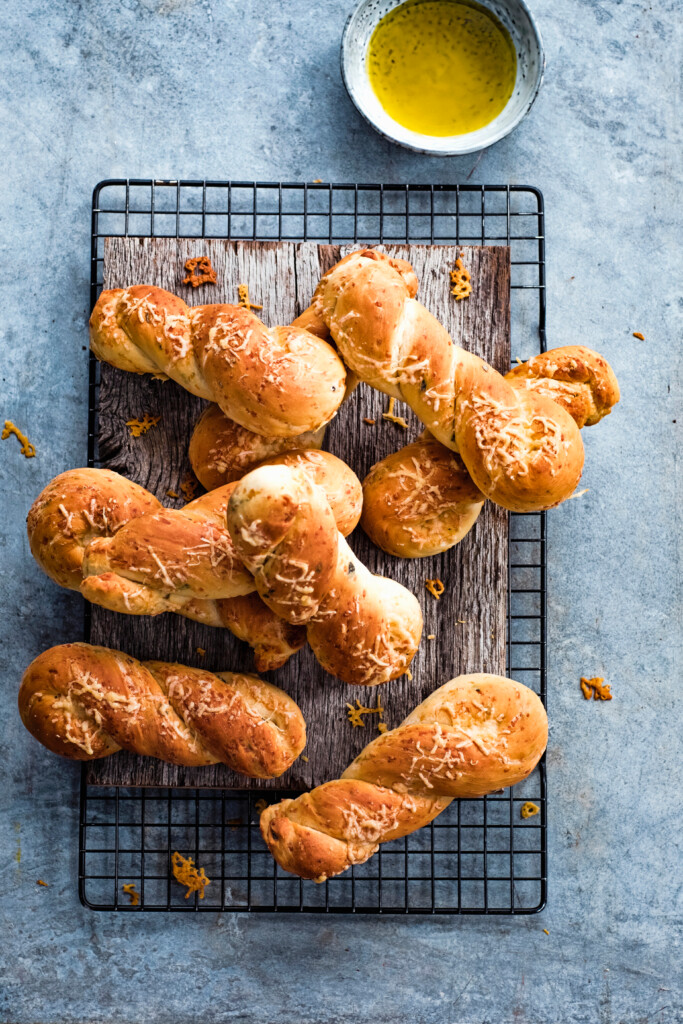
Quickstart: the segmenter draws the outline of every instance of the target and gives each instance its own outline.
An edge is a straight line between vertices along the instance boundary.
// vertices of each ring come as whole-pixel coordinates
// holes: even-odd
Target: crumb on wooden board
[[[472,293],[471,275],[463,265],[461,255],[456,259],[454,269],[450,271],[450,280],[452,285],[451,292],[457,302],[466,298]]]
[[[250,301],[248,285],[244,284],[238,284],[238,305],[249,310],[262,310],[264,306],[255,304]]]
[[[217,278],[216,273],[208,256],[191,257],[185,261],[184,268],[187,272],[187,276],[183,280],[183,284],[188,284],[195,288],[203,284],[213,284],[217,283]]]
[[[160,421],[161,415],[153,416],[145,411],[142,418],[134,418],[126,421],[126,426],[128,426],[132,437],[137,438],[147,433],[152,427],[157,425]]]
[[[445,585],[438,577],[433,579],[427,579],[425,582],[425,586],[429,593],[438,601],[445,591]]]
[[[391,397],[389,401],[389,408],[382,414],[382,418],[399,426],[404,429],[408,429],[408,424],[404,417],[396,415],[394,412],[396,398]]]

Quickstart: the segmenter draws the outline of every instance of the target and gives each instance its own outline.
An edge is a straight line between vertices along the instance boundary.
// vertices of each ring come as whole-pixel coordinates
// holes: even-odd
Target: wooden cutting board
[[[88,781],[93,784],[131,786],[181,786],[300,790],[337,776],[376,733],[378,715],[366,715],[364,728],[353,728],[347,718],[347,702],[384,707],[383,718],[391,729],[435,688],[466,670],[505,674],[505,639],[508,569],[508,518],[504,510],[487,503],[471,533],[457,547],[439,556],[414,561],[385,556],[358,528],[348,540],[356,554],[374,572],[393,577],[417,595],[424,611],[424,639],[407,675],[377,688],[349,686],[324,673],[306,646],[284,668],[267,676],[298,700],[307,723],[307,762],[300,758],[278,781],[247,780],[222,766],[183,768],[123,752],[88,765]],[[288,324],[307,306],[321,274],[354,247],[299,243],[155,238],[107,238],[104,253],[104,288],[149,283],[177,292],[190,304],[237,301],[237,284],[248,284],[251,301],[263,305],[260,315],[268,325]],[[185,501],[169,498],[190,471],[187,450],[192,428],[205,404],[173,383],[127,373],[102,364],[98,420],[99,464],[119,472],[151,490],[164,504],[181,508]],[[507,247],[467,247],[389,244],[382,249],[412,262],[420,283],[419,298],[446,326],[454,340],[503,372],[510,366],[510,255]],[[212,670],[253,671],[251,650],[225,630],[213,629],[169,613],[153,618],[118,615],[93,606],[90,641],[123,650],[139,658],[172,660]],[[389,399],[361,384],[328,428],[324,446],[347,462],[362,480],[374,463],[415,438],[422,428],[406,406],[395,409],[409,421],[408,431],[381,418]],[[185,260],[208,254],[217,273],[218,284],[193,289],[182,284]],[[472,278],[472,296],[457,303],[450,294],[449,272],[459,253]],[[125,421],[146,414],[160,417],[159,424],[137,439],[132,437]],[[426,578],[440,578],[446,591],[438,602],[425,588]]]

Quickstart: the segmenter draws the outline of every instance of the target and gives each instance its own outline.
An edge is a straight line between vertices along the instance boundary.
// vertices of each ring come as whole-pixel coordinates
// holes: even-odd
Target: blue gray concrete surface
[[[0,102],[2,258],[0,279],[1,415],[27,427],[39,457],[26,462],[13,438],[0,444],[2,551],[2,858],[2,1021],[18,1024],[170,1024],[203,1021],[273,1024],[396,1024],[506,1024],[512,1022],[631,1024],[680,1021],[680,628],[676,435],[681,416],[676,374],[681,342],[681,18],[676,0],[532,0],[547,47],[548,77],[533,113],[514,134],[481,156],[438,160],[403,152],[371,133],[343,94],[337,52],[349,0],[291,0],[283,4],[228,0],[26,0],[4,7],[0,44],[6,85]],[[549,344],[587,342],[608,355],[622,383],[623,401],[609,420],[587,434],[586,495],[549,516],[550,897],[545,914],[519,919],[279,919],[233,915],[97,915],[81,908],[76,895],[78,770],[49,756],[23,732],[14,707],[21,669],[45,646],[81,635],[81,600],[54,587],[31,562],[22,524],[31,499],[54,473],[85,461],[89,198],[95,181],[112,176],[532,183],[544,190],[547,204]],[[613,685],[614,701],[589,705],[577,689],[582,674],[602,675]]]

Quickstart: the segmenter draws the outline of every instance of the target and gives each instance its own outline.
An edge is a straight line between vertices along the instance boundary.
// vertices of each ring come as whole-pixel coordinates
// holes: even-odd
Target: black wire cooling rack
[[[403,839],[388,843],[367,863],[321,885],[292,878],[275,865],[258,830],[258,792],[96,787],[82,775],[80,812],[79,896],[90,909],[128,911],[214,911],[440,914],[530,914],[544,909],[547,885],[545,761],[527,780],[514,788],[482,799],[454,801],[432,824]],[[104,237],[111,236],[157,236],[370,243],[413,242],[510,245],[512,270],[512,353],[524,360],[545,347],[545,273],[543,200],[539,190],[525,186],[432,185],[368,185],[146,180],[104,180],[93,193],[91,301],[94,305],[101,287]],[[546,553],[545,514],[511,515],[507,655],[508,674],[546,697]],[[195,892],[188,898],[171,876],[171,855],[176,850],[202,867],[211,881],[201,901]],[[90,357],[88,464],[97,465],[98,363]],[[526,800],[539,805],[540,814],[523,820],[520,811]],[[133,906],[121,887],[134,882],[140,901]],[[269,802],[291,794],[267,792]]]

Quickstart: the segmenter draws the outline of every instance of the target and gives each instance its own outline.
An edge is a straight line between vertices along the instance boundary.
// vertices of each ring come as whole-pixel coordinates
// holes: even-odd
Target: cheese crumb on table
[[[539,806],[529,800],[521,806],[520,813],[522,818],[526,819],[536,815],[540,812]]]
[[[173,876],[180,885],[187,886],[186,899],[194,892],[198,892],[200,900],[204,898],[205,887],[210,884],[210,880],[206,876],[204,868],[197,869],[192,858],[185,858],[175,850],[172,855],[172,868]]]
[[[41,879],[38,879],[36,882],[37,885],[44,887],[48,887],[48,883]]]
[[[363,417],[363,422],[369,425],[375,425],[376,423],[376,419],[368,417]]]
[[[404,417],[399,416],[394,413],[395,403],[395,398],[390,398],[388,410],[381,415],[383,419],[396,424],[404,429],[408,429],[408,424]]]
[[[27,458],[32,458],[36,456],[35,446],[30,442],[25,434],[19,430],[13,422],[9,420],[5,420],[3,430],[0,439],[4,440],[8,438],[12,435],[16,436],[21,443],[20,453]]]
[[[122,890],[129,898],[130,905],[135,906],[139,905],[140,901],[140,895],[136,888],[136,883],[127,883],[122,886]]]
[[[151,428],[159,423],[161,416],[152,416],[145,412],[142,419],[136,418],[126,421],[126,426],[128,426],[132,437],[137,438],[147,433]]]
[[[590,699],[607,701],[613,699],[610,684],[603,685],[604,681],[603,677],[592,677],[594,678],[581,677],[580,684],[581,689],[586,700]]]
[[[644,341],[645,339],[644,335],[640,332],[633,332],[633,337]]]

